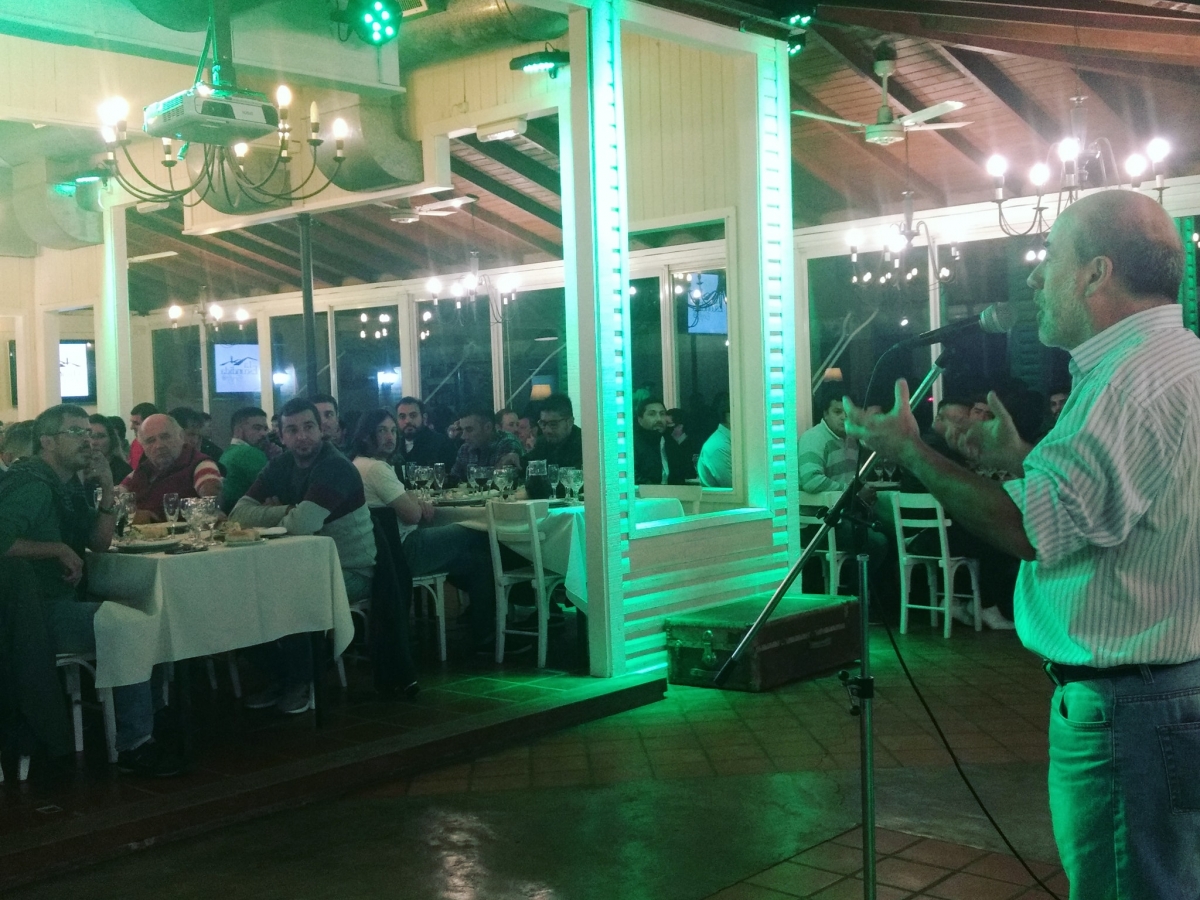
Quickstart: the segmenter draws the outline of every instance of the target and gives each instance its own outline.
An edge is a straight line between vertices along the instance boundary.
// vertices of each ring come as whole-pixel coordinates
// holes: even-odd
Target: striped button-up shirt
[[[1167,304],[1129,316],[1072,350],[1072,392],[1052,432],[1026,457],[1024,478],[1003,485],[1023,515],[1023,527],[1037,558],[1022,564],[1015,596],[1015,623],[1025,646],[1053,662],[1104,667],[1136,663],[1178,663],[1200,658],[1200,465],[1194,455],[1200,450],[1200,339],[1182,327],[1181,307]]]
[[[844,488],[853,479],[857,461],[857,441],[848,437],[840,438],[822,420],[799,436],[797,451],[799,488],[806,493],[816,493]]]

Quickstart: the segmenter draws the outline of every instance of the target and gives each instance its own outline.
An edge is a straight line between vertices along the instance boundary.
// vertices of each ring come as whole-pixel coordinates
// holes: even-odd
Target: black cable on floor
[[[1038,876],[1010,840],[1000,825],[990,812],[983,800],[972,784],[951,746],[936,717],[917,684],[903,656],[890,626],[884,620],[882,624],[886,632],[896,657],[912,689],[933,726],[941,742],[948,753],[961,780],[990,824],[1013,855],[1041,889],[1045,891],[1055,900],[1062,900]]]

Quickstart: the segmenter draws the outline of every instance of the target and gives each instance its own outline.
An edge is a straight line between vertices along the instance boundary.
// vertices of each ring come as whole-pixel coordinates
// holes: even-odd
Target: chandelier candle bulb
[[[319,136],[320,126],[318,107],[316,101],[311,101],[309,109],[310,135],[308,142],[311,146],[317,146],[323,142]]]

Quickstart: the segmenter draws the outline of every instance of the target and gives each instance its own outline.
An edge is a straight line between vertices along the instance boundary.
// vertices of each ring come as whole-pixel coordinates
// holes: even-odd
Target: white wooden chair
[[[953,618],[951,608],[955,599],[972,599],[975,631],[981,631],[979,561],[972,558],[950,556],[947,530],[951,523],[942,506],[932,495],[896,492],[885,493],[890,499],[899,557],[901,617],[900,634],[907,633],[909,609],[929,609],[932,623],[936,627],[939,614],[944,615],[944,638],[950,638]],[[910,544],[920,531],[936,528],[939,541],[939,556],[932,556],[909,553]],[[928,605],[916,605],[909,602],[914,570],[919,566],[925,567],[929,589],[930,601]],[[968,572],[971,583],[971,593],[954,594],[955,577],[962,567]],[[918,515],[905,515],[910,510]]]
[[[445,609],[445,583],[448,576],[448,572],[441,572],[413,578],[414,594],[415,601],[417,591],[422,591],[428,594],[433,601],[437,620],[439,648],[439,659],[444,663],[447,659]]]
[[[840,586],[841,572],[843,565],[852,559],[852,554],[838,549],[835,531],[831,529],[826,536],[826,547],[817,549],[816,554],[824,559],[823,569],[826,594],[837,594]],[[815,493],[800,493],[799,500],[801,510],[799,521],[802,527],[822,525],[823,519],[814,512],[804,512],[808,509],[832,507],[840,497],[840,492],[836,491]]]
[[[541,526],[548,516],[548,500],[507,502],[491,500],[487,504],[488,531],[496,590],[496,663],[503,662],[505,638],[507,634],[536,635],[538,651],[537,666],[542,669],[546,664],[549,618],[549,598],[555,587],[563,582],[562,576],[546,572],[542,560],[542,537]],[[508,627],[509,594],[513,586],[525,582],[531,583],[535,592],[537,631],[529,631]],[[500,552],[500,538],[530,543],[531,565],[515,570],[504,572]]]
[[[70,697],[76,754],[81,754],[83,750],[82,698],[80,669],[86,669],[95,678],[95,654],[64,653],[56,655],[56,666],[64,670],[67,692]],[[116,763],[117,759],[115,714],[111,688],[97,688],[97,694],[101,703],[105,732],[107,754],[110,763]]]
[[[670,498],[679,500],[684,508],[686,515],[700,515],[700,507],[703,491],[702,485],[656,485],[644,484],[637,486],[637,496],[646,499]]]

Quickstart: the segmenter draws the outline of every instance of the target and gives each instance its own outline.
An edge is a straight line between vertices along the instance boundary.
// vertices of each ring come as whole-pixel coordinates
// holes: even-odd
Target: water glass
[[[416,484],[423,498],[428,500],[428,487],[433,478],[433,472],[432,467],[426,466],[416,466],[414,474]]]
[[[547,476],[550,492],[549,496],[553,499],[557,498],[557,493],[560,480],[560,467],[552,464],[547,464]]]
[[[444,485],[446,477],[446,468],[444,463],[437,463],[432,467],[433,471],[433,479],[437,490],[440,494],[444,489]]]
[[[168,523],[173,526],[178,520],[181,511],[180,506],[180,495],[177,493],[167,493],[163,495],[163,507],[164,515]]]
[[[181,504],[182,514],[188,526],[190,534],[189,545],[196,547],[203,546],[200,534],[205,514],[202,498],[191,497],[182,499]]]
[[[98,509],[102,503],[103,493],[103,488],[99,486],[95,487],[93,492],[94,508]]]
[[[474,473],[472,477],[479,492],[483,492],[487,489],[488,483],[492,476],[492,472],[489,467],[480,465],[472,468]]]
[[[502,500],[507,499],[507,492],[510,486],[509,477],[509,470],[504,467],[496,467],[492,473],[492,479],[493,483],[500,494]]]
[[[403,468],[404,474],[404,480],[408,488],[416,488],[416,474],[417,465],[414,463],[406,463]]]

